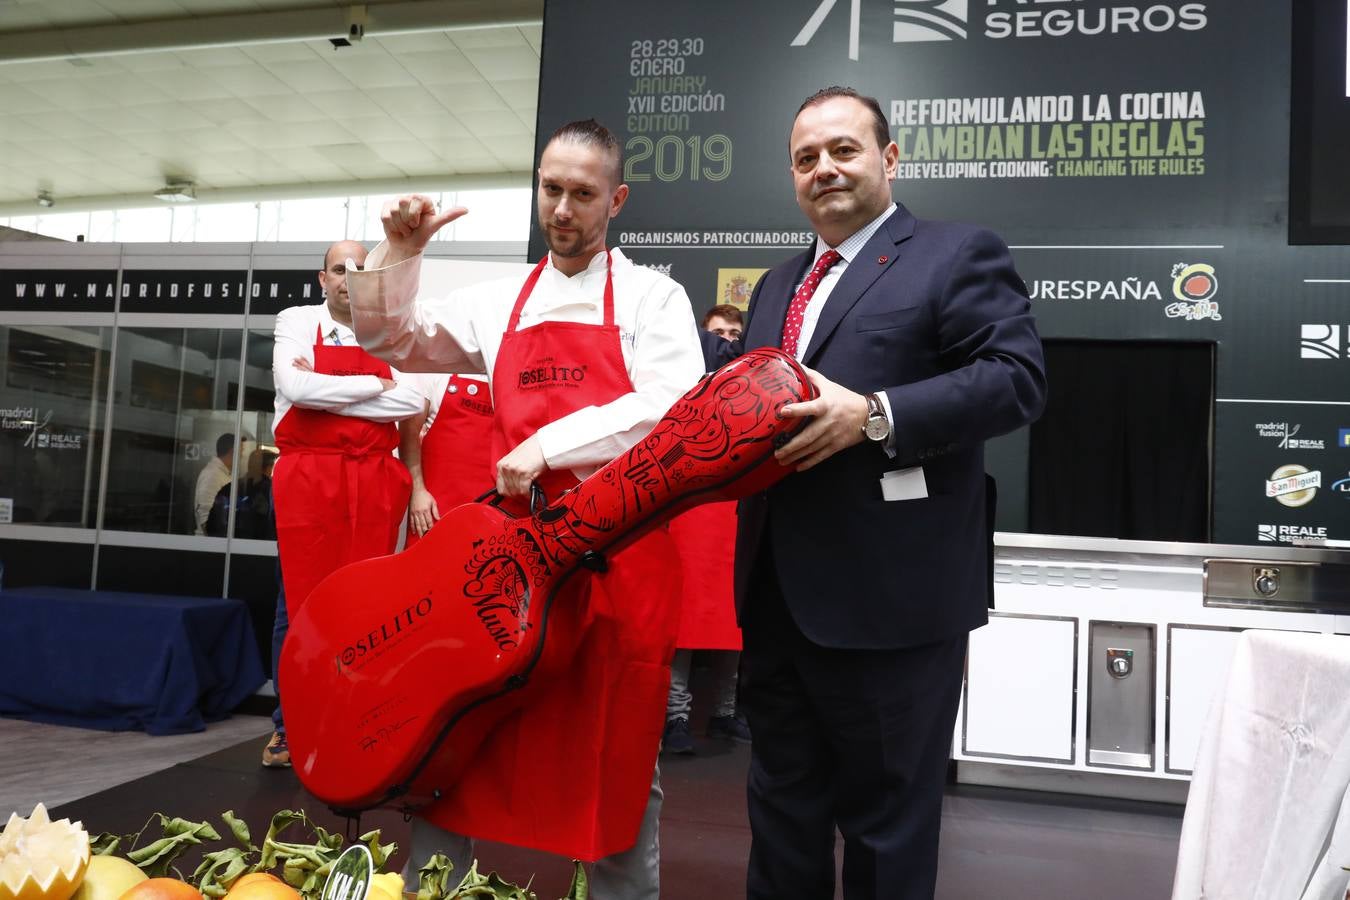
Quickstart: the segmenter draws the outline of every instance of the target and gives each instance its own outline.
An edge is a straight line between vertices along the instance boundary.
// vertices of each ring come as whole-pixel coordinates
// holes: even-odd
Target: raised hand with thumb
[[[398,259],[388,259],[389,263],[409,258],[422,252],[430,240],[441,228],[465,214],[469,211],[463,207],[454,207],[437,212],[434,201],[424,195],[405,195],[384,205],[381,215],[381,221],[391,252]]]

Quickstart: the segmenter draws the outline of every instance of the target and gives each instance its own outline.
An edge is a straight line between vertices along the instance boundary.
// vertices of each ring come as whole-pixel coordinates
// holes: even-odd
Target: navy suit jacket
[[[825,647],[895,649],[953,638],[986,622],[991,592],[992,500],[984,473],[983,442],[1034,421],[1043,409],[1046,392],[1042,350],[1023,283],[1002,240],[988,229],[917,219],[901,206],[888,218],[848,266],[827,299],[802,361],[830,380],[860,394],[885,390],[893,416],[895,459],[868,439],[740,503],[736,554],[737,613],[743,612],[758,555],[768,541],[788,610],[805,637]],[[751,299],[744,348],[780,345],[787,304],[814,257],[814,248],[765,273]],[[884,501],[879,481],[884,472],[922,465],[929,496],[919,499]]]

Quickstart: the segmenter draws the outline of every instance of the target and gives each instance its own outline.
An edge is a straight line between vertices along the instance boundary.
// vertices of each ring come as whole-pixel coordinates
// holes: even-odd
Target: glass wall
[[[4,368],[0,388],[0,522],[90,529],[95,523],[99,485],[100,438],[112,328],[65,325],[0,325],[0,359]]]
[[[268,617],[276,595],[270,471],[276,458],[272,361],[274,315],[285,306],[323,302],[315,276],[327,244],[46,244],[0,242],[0,557],[5,585],[54,584],[199,595],[241,596],[258,605],[260,623]],[[525,242],[437,244],[430,256],[521,263]]]

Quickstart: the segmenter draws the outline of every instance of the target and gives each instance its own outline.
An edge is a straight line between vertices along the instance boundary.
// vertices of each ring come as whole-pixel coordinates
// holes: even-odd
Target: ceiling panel
[[[6,117],[0,131],[0,216],[37,212],[33,199],[43,185],[51,188],[60,212],[78,207],[83,196],[143,205],[169,174],[195,178],[203,201],[211,190],[260,186],[257,196],[294,194],[308,184],[352,181],[352,193],[363,193],[359,181],[516,173],[527,184],[532,163],[541,27],[532,25],[375,35],[336,51],[328,41],[276,41],[197,49],[157,50],[64,60],[0,63],[0,108]],[[272,11],[346,7],[347,0],[0,0],[0,35],[17,30],[127,23],[133,30],[149,21],[244,11]]]

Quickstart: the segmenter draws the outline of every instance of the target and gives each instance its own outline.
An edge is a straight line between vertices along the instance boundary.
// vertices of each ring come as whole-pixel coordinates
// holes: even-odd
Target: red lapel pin
[[[878,263],[883,265],[889,260],[888,256],[883,255],[878,258]]]

